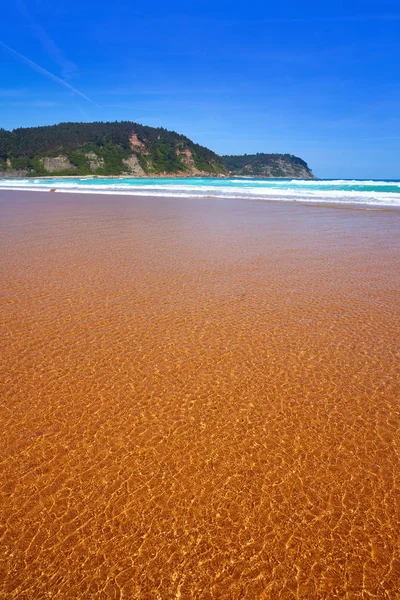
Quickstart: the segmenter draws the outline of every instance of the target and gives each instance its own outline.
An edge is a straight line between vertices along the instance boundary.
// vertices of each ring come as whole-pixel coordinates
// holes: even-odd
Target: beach
[[[1,305],[2,341],[0,376],[2,383],[0,463],[1,598],[120,599],[308,599],[398,599],[400,575],[399,402],[400,390],[400,210],[208,198],[158,197],[0,190]]]

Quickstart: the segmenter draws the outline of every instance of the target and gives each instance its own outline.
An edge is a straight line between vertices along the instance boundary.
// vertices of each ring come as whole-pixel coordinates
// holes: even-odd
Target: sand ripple
[[[391,599],[400,598],[399,495],[400,213],[352,211],[255,203],[66,196],[1,193],[1,292],[2,350],[0,360],[2,387],[0,443],[0,597],[10,599],[272,599]]]

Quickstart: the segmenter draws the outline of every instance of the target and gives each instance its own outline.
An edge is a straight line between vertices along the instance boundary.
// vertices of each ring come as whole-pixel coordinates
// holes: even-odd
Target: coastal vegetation
[[[86,175],[120,175],[124,174],[147,175],[180,174],[184,175],[207,174],[226,174],[226,168],[219,156],[210,150],[195,143],[185,136],[163,128],[156,128],[145,126],[132,122],[123,122],[65,123],[49,126],[16,129],[12,131],[0,130],[0,171],[18,171],[35,176],[48,174],[61,175],[69,174]]]
[[[55,125],[15,129],[11,132],[0,128],[0,177],[62,175],[134,176],[138,177],[155,176],[206,176],[287,177],[309,178],[314,177],[306,162],[300,158],[290,154],[225,155],[221,157],[211,150],[195,143],[184,135],[162,128],[154,128],[129,121],[77,123],[71,122]]]
[[[230,175],[236,176],[259,177],[272,177],[279,178],[284,177],[311,178],[315,177],[305,161],[298,157],[291,154],[271,154],[259,153],[252,155],[225,155],[221,157]]]

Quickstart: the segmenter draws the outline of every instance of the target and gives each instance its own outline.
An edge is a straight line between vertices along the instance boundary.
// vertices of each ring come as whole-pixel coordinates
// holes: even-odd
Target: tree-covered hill
[[[15,129],[11,132],[0,128],[0,169],[4,174],[43,175],[49,174],[72,175],[116,175],[129,174],[145,176],[150,175],[209,175],[226,173],[226,168],[218,155],[206,148],[195,143],[185,136],[165,129],[145,126],[132,122],[63,123],[49,126]]]
[[[225,155],[221,157],[228,170],[229,174],[236,176],[259,177],[274,177],[278,178],[283,177],[308,178],[315,177],[305,161],[300,158],[290,154],[269,154],[259,153],[252,155]]]
[[[232,155],[219,156],[212,151],[195,143],[185,136],[162,128],[155,128],[128,121],[121,122],[63,123],[56,125],[15,129],[11,132],[0,128],[0,177],[60,175],[129,175],[141,177],[152,176],[214,176],[223,175],[255,177],[289,177],[310,178],[314,176],[305,161],[290,154],[260,154],[236,156]]]

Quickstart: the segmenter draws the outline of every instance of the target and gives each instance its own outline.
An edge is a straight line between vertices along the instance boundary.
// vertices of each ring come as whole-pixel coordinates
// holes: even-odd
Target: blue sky
[[[288,152],[303,157],[319,177],[400,178],[400,5],[398,1],[296,2],[240,1],[164,2],[81,0],[9,0],[1,9],[0,38],[0,128],[50,124],[62,121],[129,120],[175,130],[220,153]]]

